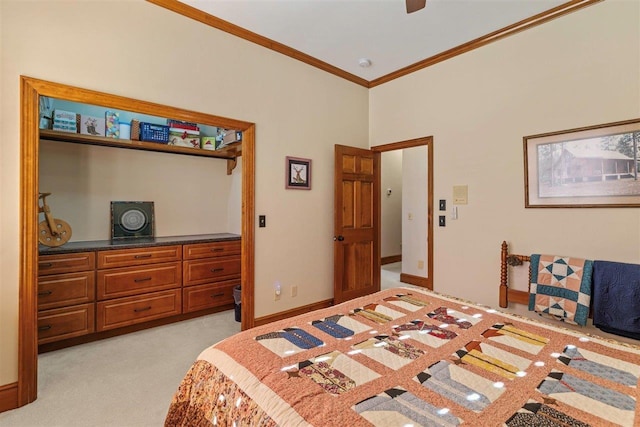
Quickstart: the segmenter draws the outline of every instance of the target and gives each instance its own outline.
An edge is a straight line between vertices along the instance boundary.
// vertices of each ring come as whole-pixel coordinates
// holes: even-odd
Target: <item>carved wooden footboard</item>
[[[525,262],[529,262],[531,256],[514,254],[509,254],[508,249],[508,244],[503,240],[501,247],[501,259],[499,305],[503,308],[506,308],[510,302],[522,304],[528,304],[529,300],[529,291],[522,291],[509,288],[508,284],[509,282],[508,277],[509,267],[521,266]],[[531,272],[529,268],[528,290],[530,289],[531,277]]]

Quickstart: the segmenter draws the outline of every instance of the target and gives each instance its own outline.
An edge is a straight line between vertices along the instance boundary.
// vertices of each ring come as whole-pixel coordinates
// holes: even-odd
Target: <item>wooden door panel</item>
[[[373,246],[372,242],[359,242],[347,246],[344,251],[344,259],[345,271],[343,285],[343,292],[358,290],[361,287],[372,287],[372,273],[370,260],[373,255]]]
[[[354,185],[354,181],[343,181],[342,184],[343,199],[342,220],[342,227],[346,229],[355,228],[355,222],[353,206],[354,205],[353,201],[355,192]]]
[[[374,188],[373,182],[360,182],[360,189],[357,194],[359,198],[356,203],[360,208],[358,211],[359,217],[358,215],[357,228],[372,228],[374,225],[373,221],[374,201],[373,186]]]
[[[335,145],[335,168],[334,187],[335,191],[334,234],[334,302],[336,303],[375,292],[380,289],[380,275],[374,273],[380,269],[379,229],[380,194],[380,153],[358,148]]]
[[[352,155],[343,154],[341,157],[342,161],[342,171],[346,173],[356,173],[356,156]]]
[[[360,173],[369,175],[373,175],[374,171],[374,163],[373,158],[360,158]]]

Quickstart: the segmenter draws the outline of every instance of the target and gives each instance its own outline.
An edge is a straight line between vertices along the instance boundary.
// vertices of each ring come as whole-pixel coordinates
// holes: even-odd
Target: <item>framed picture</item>
[[[138,238],[154,238],[154,202],[113,201],[111,203],[111,240]]]
[[[287,189],[296,189],[311,190],[311,160],[302,158],[291,157],[287,156],[286,159],[286,164],[285,166],[286,170],[285,174],[286,178],[285,187]]]
[[[82,114],[80,121],[80,133],[82,134],[96,136],[105,136],[105,119],[86,115]]]
[[[525,195],[525,208],[546,207],[640,207],[640,180],[638,174],[640,135],[640,119],[624,121],[524,137]]]

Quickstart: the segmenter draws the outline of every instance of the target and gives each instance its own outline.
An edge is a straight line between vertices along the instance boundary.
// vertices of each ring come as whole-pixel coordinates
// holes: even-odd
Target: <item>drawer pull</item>
[[[38,296],[42,296],[42,297],[51,295],[54,292],[51,290],[48,290],[44,291],[38,292]]]
[[[214,273],[223,271],[225,269],[223,268],[214,268],[210,270],[210,271]]]
[[[53,264],[51,263],[41,263],[40,262],[39,267],[44,268],[49,268],[53,266]]]
[[[137,259],[149,258],[152,257],[152,254],[145,254],[143,255],[135,255],[134,258]]]
[[[136,313],[150,310],[152,308],[151,306],[147,306],[147,307],[136,309],[134,309],[134,313],[135,311]]]
[[[219,293],[211,295],[211,298],[215,298],[224,296],[224,293]]]
[[[52,327],[52,325],[50,324],[46,325],[40,326],[38,328],[38,331],[46,331],[51,329]]]
[[[224,251],[224,248],[212,248],[211,251],[214,252],[220,252]]]
[[[138,283],[141,282],[148,281],[152,279],[151,277],[148,277],[144,278],[134,279],[134,282]]]

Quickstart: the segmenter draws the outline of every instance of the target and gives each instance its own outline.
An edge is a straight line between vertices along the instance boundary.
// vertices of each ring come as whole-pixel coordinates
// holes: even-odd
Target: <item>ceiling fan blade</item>
[[[406,0],[406,5],[407,13],[412,13],[421,9],[425,7],[426,3],[426,0]]]

